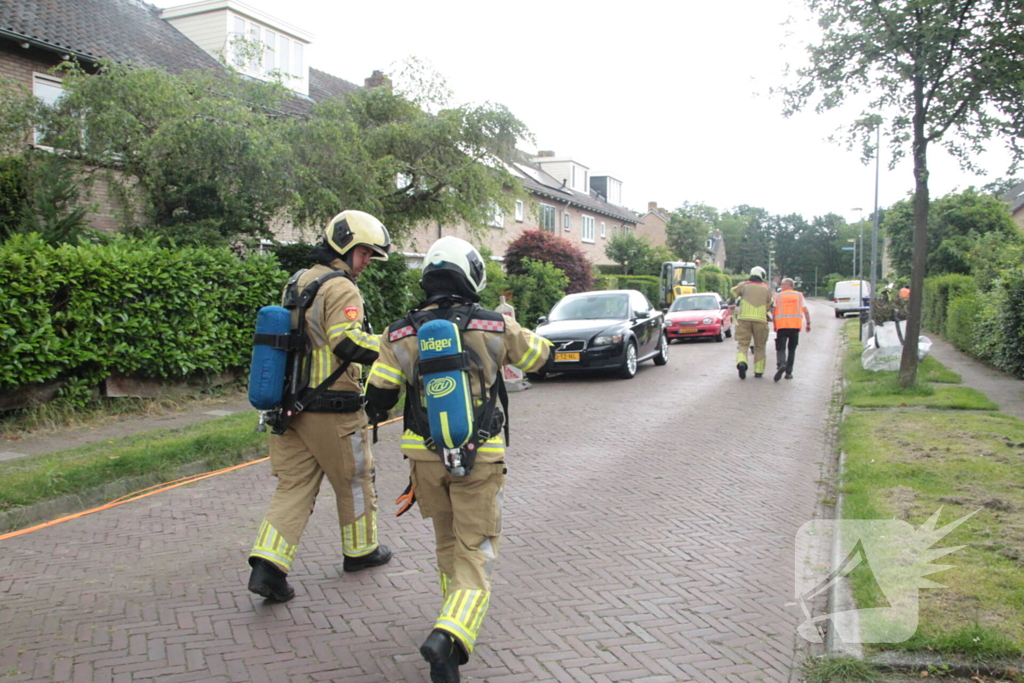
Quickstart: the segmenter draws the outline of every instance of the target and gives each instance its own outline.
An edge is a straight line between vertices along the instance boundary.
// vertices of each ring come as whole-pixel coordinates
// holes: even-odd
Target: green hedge
[[[922,320],[922,327],[946,337],[946,317],[950,302],[958,297],[977,290],[977,286],[973,278],[967,275],[955,274],[948,274],[925,279]]]
[[[72,386],[94,385],[110,373],[150,378],[180,379],[199,372],[213,373],[248,365],[255,313],[261,306],[277,301],[286,278],[272,258],[262,256],[240,259],[228,249],[160,248],[145,242],[115,240],[106,246],[93,244],[48,246],[36,235],[17,235],[0,247],[0,343],[0,390],[6,391],[58,378],[73,380]]]
[[[960,295],[950,300],[946,317],[946,338],[958,349],[968,354],[976,357],[982,354],[979,345],[979,329],[985,307],[985,298],[979,291],[975,290]]]
[[[697,286],[697,292],[717,292],[725,298],[731,296],[730,291],[733,285],[732,277],[724,274],[721,271],[717,266],[704,266],[698,270],[696,286]]]

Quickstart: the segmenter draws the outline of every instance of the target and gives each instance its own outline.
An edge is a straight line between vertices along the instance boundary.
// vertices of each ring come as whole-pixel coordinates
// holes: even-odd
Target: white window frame
[[[488,219],[488,225],[493,228],[504,229],[504,214],[499,205],[492,202],[490,205],[490,215]]]
[[[554,206],[545,204],[540,204],[539,219],[539,226],[542,231],[549,232],[553,234],[556,230],[556,211]],[[546,222],[545,217],[550,217],[550,229],[545,224]]]
[[[564,231],[569,232],[571,229],[571,214],[567,211],[563,211],[563,227]]]
[[[303,67],[304,69],[304,49],[303,44],[297,41],[292,41],[292,75],[299,79],[304,78]]]
[[[277,61],[277,46],[279,38],[277,31],[265,27],[263,30],[263,41],[264,45],[263,56],[263,71],[268,74],[274,71],[278,68]]]
[[[581,218],[581,241],[588,243],[595,243],[595,217],[584,214]]]
[[[34,97],[49,106],[54,106],[63,96],[63,85],[61,79],[55,77],[47,74],[39,73],[33,73],[32,84]],[[43,84],[49,87],[54,87],[62,92],[52,102],[48,102],[41,97],[37,90],[37,84]],[[46,150],[53,151],[52,147],[40,144],[42,135],[40,129],[33,129],[33,143],[37,148]]]
[[[606,239],[606,223],[607,222],[603,221],[600,224],[601,227],[600,232],[600,236],[602,239]]]
[[[515,207],[515,214],[514,214],[516,222],[523,222],[525,215],[525,206],[523,200],[516,200]]]

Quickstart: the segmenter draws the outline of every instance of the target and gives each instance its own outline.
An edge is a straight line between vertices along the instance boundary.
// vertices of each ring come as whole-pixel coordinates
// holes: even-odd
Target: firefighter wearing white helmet
[[[507,434],[502,366],[510,363],[528,372],[542,369],[550,359],[549,343],[509,318],[476,305],[486,284],[486,267],[478,251],[462,239],[444,236],[428,249],[420,282],[427,298],[404,318],[391,325],[381,341],[380,356],[370,372],[366,406],[374,423],[384,420],[404,389],[407,393],[401,451],[410,461],[410,486],[399,499],[400,515],[416,501],[423,517],[432,519],[436,540],[436,560],[443,603],[432,630],[420,648],[434,683],[459,682],[459,668],[473,652],[481,624],[489,606],[492,572],[500,540]],[[473,406],[473,439],[457,453],[466,472],[450,465],[451,449],[440,448],[431,436],[422,376],[429,366],[420,362],[419,329],[436,320],[451,321],[459,329],[459,339]]]
[[[748,352],[752,342],[754,349],[754,378],[763,378],[766,362],[766,345],[769,334],[768,319],[768,311],[772,308],[774,299],[769,285],[765,282],[766,276],[765,270],[759,266],[754,266],[750,272],[749,279],[733,288],[732,293],[738,300],[738,310],[735,334],[737,345],[736,366],[740,379],[745,379],[749,366]]]
[[[292,275],[283,297],[294,297],[316,281],[322,283],[304,313],[309,351],[302,363],[309,373],[307,387],[298,402],[305,404],[282,434],[269,436],[271,468],[279,482],[250,554],[251,572],[248,589],[272,601],[285,602],[295,595],[287,579],[324,475],[334,489],[342,538],[343,571],[351,572],[388,563],[393,553],[378,542],[373,458],[366,434],[367,417],[364,413],[360,366],[372,364],[378,357],[380,341],[369,328],[356,278],[374,259],[387,260],[391,244],[388,231],[381,222],[368,213],[350,210],[336,215],[326,226],[321,243],[307,256],[315,264]]]

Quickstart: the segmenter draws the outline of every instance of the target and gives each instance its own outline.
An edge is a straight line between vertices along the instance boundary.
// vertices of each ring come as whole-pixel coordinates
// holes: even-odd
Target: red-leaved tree
[[[581,249],[564,239],[540,230],[525,231],[521,236],[509,244],[505,254],[505,268],[507,273],[515,275],[526,273],[522,259],[529,258],[550,263],[564,272],[569,280],[567,294],[591,290],[593,284],[592,273],[592,264]]]

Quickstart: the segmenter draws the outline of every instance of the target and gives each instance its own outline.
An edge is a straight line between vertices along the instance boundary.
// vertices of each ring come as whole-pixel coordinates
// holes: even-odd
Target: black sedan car
[[[541,318],[536,333],[554,343],[555,360],[550,372],[572,372],[606,370],[615,370],[621,378],[629,379],[636,375],[638,363],[652,358],[656,365],[665,365],[668,360],[668,343],[663,329],[664,317],[662,312],[654,308],[641,292],[634,290],[609,290],[579,293],[566,296],[557,303],[546,318]]]

